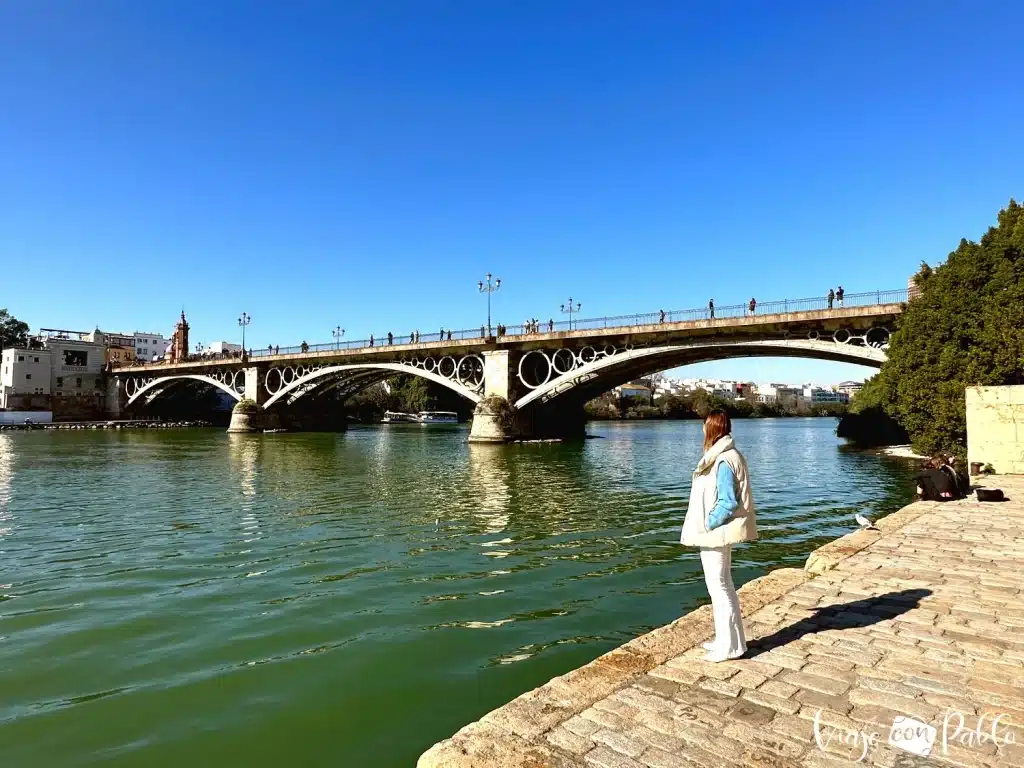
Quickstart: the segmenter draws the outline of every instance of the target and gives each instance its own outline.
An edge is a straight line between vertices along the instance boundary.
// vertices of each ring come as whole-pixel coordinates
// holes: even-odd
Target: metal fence
[[[599,330],[640,325],[723,319],[829,309],[826,296],[765,302],[757,302],[752,313],[748,303],[715,306],[713,311],[708,307],[702,308],[652,312],[595,318],[557,321],[552,318],[537,321],[536,326],[524,324],[504,327],[503,337],[583,330]],[[472,339],[481,340],[487,336],[487,328],[482,326],[477,328],[418,334],[414,331],[403,334],[393,334],[390,340],[387,333],[368,339],[339,341],[330,343],[253,349],[250,357],[260,357],[383,347],[392,345],[416,343],[423,344]],[[845,294],[842,303],[836,300],[833,305],[834,309],[905,303],[909,297],[906,289]],[[496,326],[490,332],[497,336]]]

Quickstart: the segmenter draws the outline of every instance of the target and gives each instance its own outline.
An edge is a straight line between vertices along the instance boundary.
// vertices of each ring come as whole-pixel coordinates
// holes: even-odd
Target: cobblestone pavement
[[[880,522],[881,532],[856,532],[815,552],[804,572],[785,568],[741,589],[750,651],[744,659],[718,664],[704,663],[699,643],[710,635],[710,614],[707,606],[512,701],[422,755],[419,768],[674,768],[748,766],[983,766],[1024,766],[1024,477],[997,477],[987,484],[1005,489],[1011,502],[982,504],[975,501],[912,505]],[[893,735],[894,721],[909,717],[938,729],[928,757],[910,752],[914,727],[904,721]]]

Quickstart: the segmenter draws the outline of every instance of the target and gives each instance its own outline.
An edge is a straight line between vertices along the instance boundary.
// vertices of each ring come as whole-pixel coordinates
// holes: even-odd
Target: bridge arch
[[[714,360],[745,357],[797,357],[851,363],[879,368],[886,359],[885,349],[878,347],[857,345],[808,338],[803,339],[747,340],[712,341],[687,344],[665,345],[617,350],[612,354],[596,357],[563,373],[565,361],[557,362],[554,358],[560,351],[555,351],[552,356],[551,373],[544,382],[516,400],[513,405],[519,410],[534,404],[549,402],[559,397],[570,396],[575,400],[588,400],[619,385],[648,374],[684,365]]]
[[[231,383],[209,375],[195,374],[181,374],[145,380],[128,378],[125,383],[128,396],[127,405],[133,405],[141,400],[148,402],[164,393],[173,385],[188,380],[193,380],[203,382],[223,391],[236,400],[241,400],[242,394],[233,388],[234,378]]]
[[[272,392],[267,387],[268,399],[263,403],[263,408],[269,408],[284,400],[289,403],[324,386],[342,389],[351,393],[397,373],[417,376],[450,389],[475,404],[481,400],[479,389],[464,384],[456,378],[450,378],[435,371],[402,363],[363,363],[365,364],[329,365],[308,371],[286,383],[282,379],[280,388]],[[268,387],[265,379],[260,386]]]

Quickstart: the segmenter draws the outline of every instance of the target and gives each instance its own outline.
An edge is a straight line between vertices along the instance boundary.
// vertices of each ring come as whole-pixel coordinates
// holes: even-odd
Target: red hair
[[[729,416],[724,410],[717,409],[711,411],[706,418],[704,423],[705,427],[705,436],[703,448],[705,452],[711,448],[717,441],[731,433],[731,422]]]

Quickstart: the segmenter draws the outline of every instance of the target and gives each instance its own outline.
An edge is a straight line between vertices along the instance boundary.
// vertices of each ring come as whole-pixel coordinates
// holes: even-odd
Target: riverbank
[[[127,420],[112,420],[114,421],[90,422],[57,422],[33,424],[20,424],[0,425],[0,431],[62,430],[105,429],[160,429],[206,427],[213,426],[211,422],[203,421],[149,421]]]
[[[700,646],[711,634],[711,606],[704,606],[498,708],[421,755],[418,768],[583,768],[658,768],[757,765],[792,766],[899,765],[910,749],[891,746],[896,717],[913,718],[942,731],[952,717],[948,741],[931,746],[931,760],[963,766],[1024,765],[1024,731],[1024,608],[1018,604],[1024,588],[1024,477],[987,477],[984,484],[1004,489],[1011,501],[988,505],[972,499],[948,503],[916,502],[878,521],[878,531],[855,531],[812,552],[803,570],[783,567],[739,589],[750,650],[745,658],[720,664],[704,663]],[[964,735],[976,730],[986,736],[970,743]]]

